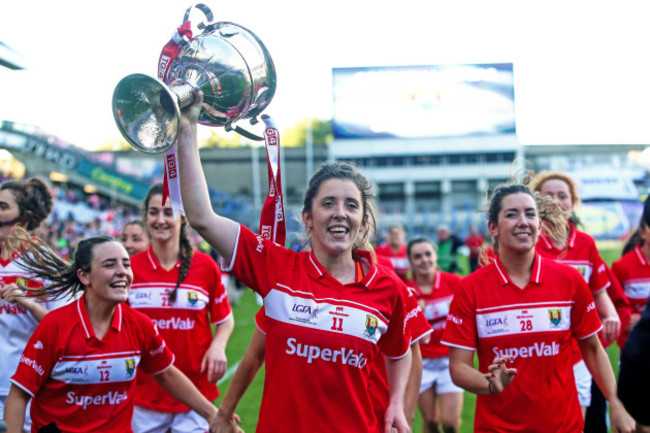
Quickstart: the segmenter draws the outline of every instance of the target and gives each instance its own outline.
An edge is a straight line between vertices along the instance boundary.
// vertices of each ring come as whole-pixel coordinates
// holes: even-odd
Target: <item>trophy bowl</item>
[[[157,79],[144,74],[132,74],[122,79],[117,85],[113,94],[112,109],[117,126],[127,141],[140,152],[156,154],[164,152],[172,147],[178,136],[181,110],[194,101],[193,88],[199,88],[204,96],[198,123],[212,127],[223,127],[228,131],[233,130],[256,141],[263,139],[234,124],[240,120],[248,119],[251,124],[257,123],[257,117],[271,102],[276,90],[276,78],[275,67],[268,51],[259,38],[246,28],[230,22],[217,22],[204,26],[202,33],[180,45],[180,50],[174,60],[162,55],[159,67],[167,71],[164,79]]]

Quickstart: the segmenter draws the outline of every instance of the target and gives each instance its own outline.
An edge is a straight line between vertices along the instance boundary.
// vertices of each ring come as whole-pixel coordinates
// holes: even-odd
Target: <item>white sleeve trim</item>
[[[149,373],[151,376],[160,374],[172,367],[174,364],[175,359],[175,355],[174,354],[171,363],[164,368],[158,371],[151,373]]]
[[[427,336],[428,336],[433,333],[433,329],[429,329],[431,330],[425,332],[415,339],[411,339],[410,345],[412,345]]]
[[[476,350],[477,349],[472,347],[460,345],[447,342],[441,340],[440,343],[450,347],[453,347],[471,351],[475,352]]]
[[[384,355],[385,358],[393,360],[398,360],[404,358],[408,353],[410,349],[410,343],[406,351],[401,355],[394,357],[389,356],[385,354]]]
[[[214,325],[218,325],[226,321],[227,319],[233,315],[232,309],[231,312],[224,318],[218,321],[210,322]]]
[[[234,246],[233,248],[233,252],[232,257],[230,262],[226,267],[222,258],[220,258],[221,271],[226,272],[230,272],[232,269],[234,265],[237,253],[238,246],[239,244],[239,240],[241,229],[241,225],[238,224],[237,229],[237,233]]]
[[[35,395],[29,390],[21,384],[15,380],[14,379],[10,379],[10,382],[16,386],[20,388],[30,395],[33,398]]]
[[[603,327],[602,323],[601,325],[598,329],[598,330],[587,335],[582,337],[574,337],[579,340],[583,340],[588,338],[599,333],[603,328]]]

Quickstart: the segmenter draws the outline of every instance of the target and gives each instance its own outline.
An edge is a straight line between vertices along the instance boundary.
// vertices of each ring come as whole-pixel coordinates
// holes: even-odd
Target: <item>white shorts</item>
[[[23,427],[23,431],[27,432],[31,432],[31,423],[32,423],[30,415],[31,403],[31,398],[30,398],[27,405],[26,409],[25,418],[25,422]],[[4,409],[6,402],[8,396],[0,396],[0,420],[3,420]]]
[[[458,393],[462,393],[465,391],[461,388],[456,386],[452,381],[449,370],[449,357],[441,357],[439,358],[423,358],[422,380],[419,392],[422,393],[435,385],[436,389],[435,390],[436,394]]]
[[[136,405],[134,411],[132,422],[132,426],[134,433],[164,433],[171,429],[171,433],[208,433],[209,429],[209,425],[207,421],[196,412],[191,410],[190,411],[170,413],[150,410]]]
[[[583,359],[573,366],[574,373],[579,402],[581,407],[589,407],[591,403],[591,395],[592,377]]]

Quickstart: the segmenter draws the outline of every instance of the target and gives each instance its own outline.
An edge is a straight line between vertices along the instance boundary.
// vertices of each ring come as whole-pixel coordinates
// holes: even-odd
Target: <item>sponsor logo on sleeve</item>
[[[448,314],[447,319],[447,321],[451,322],[457,325],[461,326],[463,325],[463,321],[462,318],[460,318],[454,315],[450,314]]]
[[[257,235],[259,236],[256,236],[258,243],[256,250],[258,253],[262,253],[264,248],[264,247],[263,243],[264,239],[261,235]]]
[[[163,353],[165,345],[164,341],[159,347],[149,352],[150,356],[153,357],[155,356]]]
[[[44,347],[43,343],[39,340],[33,345],[34,348],[39,350],[44,348]]]
[[[591,303],[587,305],[586,312],[587,313],[588,313],[596,308],[595,303],[596,302],[591,302]]]
[[[25,364],[30,367],[35,371],[41,376],[45,375],[45,370],[34,360],[22,355],[21,360],[20,362]]]
[[[404,325],[403,329],[406,329],[407,325],[409,321],[417,316],[421,310],[420,306],[418,304],[418,306],[409,311],[406,316],[404,320]]]

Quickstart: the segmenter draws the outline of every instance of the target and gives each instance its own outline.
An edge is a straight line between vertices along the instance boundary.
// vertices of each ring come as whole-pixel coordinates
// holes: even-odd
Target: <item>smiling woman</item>
[[[233,221],[218,215],[212,209],[198,151],[196,128],[202,95],[197,91],[194,103],[184,110],[178,144],[180,181],[183,203],[190,223],[223,258],[225,269],[264,298],[266,376],[257,432],[295,431],[326,432],[390,432],[393,427],[400,433],[409,431],[404,411],[404,394],[411,363],[409,336],[404,334],[406,288],[397,275],[382,266],[376,266],[367,247],[371,227],[375,227],[372,183],[352,165],[344,162],[331,162],[321,165],[309,181],[305,194],[302,218],[311,246],[309,251],[296,252],[262,237]],[[382,420],[376,415],[371,388],[372,372],[366,365],[385,360],[390,398]],[[234,426],[233,413],[220,412],[220,421],[230,427]]]
[[[225,349],[234,325],[232,312],[217,264],[210,255],[192,249],[187,233],[188,225],[184,216],[175,216],[169,199],[164,204],[162,183],[151,187],[143,203],[143,218],[152,244],[144,251],[133,256],[134,282],[129,298],[131,306],[149,317],[158,325],[158,329],[176,358],[176,366],[187,375],[207,399],[213,402],[219,395],[216,383],[225,373],[227,364]],[[160,390],[154,378],[147,374],[138,375],[133,426],[135,432],[172,429],[187,432],[204,432],[208,426],[200,415]]]
[[[454,383],[477,394],[475,430],[545,432],[569,432],[582,431],[583,421],[575,387],[566,385],[573,377],[573,340],[577,340],[586,365],[610,402],[613,431],[631,432],[635,425],[616,396],[616,382],[607,356],[596,334],[602,327],[595,310],[593,298],[583,277],[574,269],[543,257],[535,249],[541,227],[540,202],[543,206],[544,223],[558,228],[562,223],[562,209],[550,200],[536,197],[525,184],[513,183],[497,187],[490,198],[487,211],[489,232],[494,239],[497,256],[490,264],[469,275],[458,284],[449,311],[449,318],[441,341],[450,347],[450,372]],[[474,352],[478,352],[479,370],[473,367]]]
[[[217,410],[173,364],[174,357],[150,320],[125,304],[133,277],[128,254],[122,245],[111,237],[104,236],[85,239],[79,242],[73,261],[69,264],[61,260],[41,240],[33,240],[25,232],[16,234],[24,259],[23,266],[35,275],[48,281],[42,289],[33,291],[38,296],[63,296],[79,292],[83,295],[77,300],[48,314],[35,330],[23,353],[12,383],[4,414],[9,432],[21,432],[27,403],[32,398],[31,414],[33,422],[32,432],[48,426],[54,431],[79,432],[131,432],[131,421],[133,410],[136,371],[151,373],[161,387],[210,421],[215,419]]]

